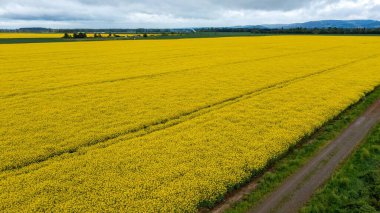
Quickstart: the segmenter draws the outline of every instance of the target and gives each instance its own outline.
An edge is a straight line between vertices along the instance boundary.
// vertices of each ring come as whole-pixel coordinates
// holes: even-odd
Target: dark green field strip
[[[35,43],[48,43],[67,42],[83,42],[102,41],[106,41],[125,40],[129,40],[131,39],[121,38],[113,38],[95,39],[91,38],[83,39],[72,39],[54,38],[0,38],[0,44],[16,44]]]
[[[158,36],[154,36],[145,38],[141,38],[141,39],[148,40],[157,40],[164,39],[162,40],[169,39],[184,39],[203,38],[209,38],[228,37],[252,37],[265,36],[269,36],[272,34],[255,34],[248,32],[200,32],[198,33],[191,33],[179,35]]]
[[[36,158],[32,161],[22,162],[18,164],[6,166],[0,170],[1,172],[19,169],[38,163],[46,161],[52,158],[67,154],[78,152],[80,149],[94,146],[100,144],[104,147],[113,144],[112,142],[108,143],[107,142],[120,137],[128,137],[125,139],[130,139],[139,137],[174,126],[210,112],[249,98],[261,94],[277,89],[285,87],[289,85],[309,78],[315,76],[346,67],[356,63],[378,57],[378,55],[371,55],[336,66],[305,75],[294,78],[277,83],[232,97],[223,100],[209,105],[203,106],[188,112],[178,115],[150,123],[143,124],[138,127],[115,133],[89,141],[78,146],[73,147],[60,150],[47,155]],[[130,135],[130,137],[126,136]]]
[[[325,48],[314,50],[302,51],[294,53],[290,53],[277,55],[258,58],[255,59],[243,60],[212,65],[200,66],[192,68],[186,69],[177,70],[152,74],[140,75],[122,78],[118,78],[106,80],[99,81],[87,82],[75,84],[62,86],[58,87],[41,89],[39,90],[34,90],[25,92],[9,93],[11,94],[0,95],[0,98],[4,99],[22,95],[36,94],[44,92],[56,91],[56,90],[72,88],[83,86],[98,85],[106,83],[111,83],[131,80],[143,78],[151,78],[165,75],[175,73],[179,73],[199,69],[203,69],[216,67],[230,65],[249,63],[251,62],[258,61],[270,60],[272,59],[286,57],[290,56],[294,56],[312,53],[330,50],[340,48],[343,46],[336,46],[334,47]]]
[[[17,44],[34,43],[44,43],[61,42],[69,42],[68,40],[59,38],[1,38],[0,40],[0,44]]]
[[[175,35],[161,36],[139,37],[135,38],[115,37],[109,38],[105,37],[101,38],[96,38],[74,39],[52,38],[0,38],[0,44],[14,44],[35,43],[41,43],[64,42],[75,42],[98,41],[104,41],[127,40],[161,40],[180,39],[203,38],[231,37],[253,36],[257,37],[258,36],[267,36],[267,34],[263,34],[241,33],[227,33],[220,32],[216,33],[201,33],[187,34]],[[63,38],[63,33],[62,36]]]
[[[204,38],[241,37],[247,37],[270,36],[368,36],[372,37],[380,36],[379,34],[256,34],[248,32],[201,32],[197,33],[191,33],[178,35],[158,36],[143,37],[133,38],[126,38],[122,37],[110,38],[105,37],[101,38],[72,39],[54,38],[4,38],[0,39],[0,44],[13,44],[36,43],[41,43],[64,42],[70,42],[103,41],[126,40],[159,40],[182,39],[195,39]]]

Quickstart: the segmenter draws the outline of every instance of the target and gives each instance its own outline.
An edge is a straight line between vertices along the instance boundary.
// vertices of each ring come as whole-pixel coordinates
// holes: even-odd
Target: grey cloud
[[[162,10],[171,9],[177,8],[181,11],[184,9],[196,9],[198,10],[203,8],[209,10],[224,8],[225,9],[244,9],[267,10],[282,10],[284,11],[301,8],[307,6],[316,2],[329,3],[335,2],[339,0],[335,0],[270,0],[190,0],[186,1],[164,0],[159,1],[155,0],[128,0],[124,1],[114,0],[105,1],[99,0],[78,0],[77,2],[81,3],[85,5],[111,5],[116,6],[139,5],[143,5],[149,10],[152,6],[158,8]]]
[[[380,4],[378,0],[262,0],[188,0],[184,1],[174,0],[72,0],[41,0],[37,1],[29,0],[0,0],[0,28],[12,26],[16,27],[38,23],[42,26],[48,27],[54,22],[58,27],[60,23],[65,27],[70,24],[74,27],[170,27],[197,26],[219,26],[252,24],[275,23],[307,21],[311,19],[328,19],[350,17],[376,18],[378,13],[377,9]],[[353,9],[352,4],[357,5]]]

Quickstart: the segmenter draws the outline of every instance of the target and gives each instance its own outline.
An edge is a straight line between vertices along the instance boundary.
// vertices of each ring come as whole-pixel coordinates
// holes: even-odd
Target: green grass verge
[[[371,105],[380,98],[380,87],[377,87],[376,89],[367,95],[358,102],[347,109],[334,119],[328,122],[314,134],[310,137],[303,140],[299,144],[280,159],[272,164],[272,167],[265,172],[261,177],[259,177],[256,189],[242,200],[235,204],[225,212],[231,213],[246,212],[255,206],[260,201],[281,185],[284,180],[296,171],[302,166],[327,143],[335,138],[369,107]]]
[[[303,212],[376,212],[380,212],[380,124],[374,130],[354,153],[333,176],[330,181],[314,195],[307,205],[300,211]]]

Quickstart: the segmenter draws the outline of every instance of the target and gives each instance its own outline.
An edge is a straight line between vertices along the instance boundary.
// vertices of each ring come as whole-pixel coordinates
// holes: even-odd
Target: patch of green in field
[[[380,212],[380,124],[375,129],[349,160],[345,163],[341,169],[337,171],[332,178],[320,191],[316,193],[308,204],[302,210],[302,212],[327,212],[333,210],[336,212]]]
[[[9,44],[26,43],[39,43],[56,42],[63,42],[66,40],[59,38],[1,38],[0,40],[0,44]]]
[[[240,32],[242,33],[236,32],[201,32],[199,33],[192,33],[174,34],[166,35],[164,34],[159,36],[139,37],[133,38],[135,37],[124,38],[126,37],[122,37],[114,38],[116,37],[107,38],[109,37],[96,38],[74,39],[52,38],[0,38],[0,44],[8,44],[29,43],[41,43],[60,42],[64,42],[87,41],[98,41],[121,40],[146,40],[169,39],[174,39],[197,38],[203,38],[226,37],[250,36],[266,36],[263,34],[254,34],[246,32]]]
[[[93,38],[91,37],[83,39],[74,39],[52,38],[0,38],[0,44],[8,44],[29,43],[39,43],[62,42],[93,41],[128,40],[149,40],[172,39],[179,39],[202,38],[207,38],[230,37],[235,37],[258,36],[273,36],[277,35],[280,36],[293,35],[291,34],[258,34],[247,32],[198,32],[196,33],[191,33],[169,34],[163,34],[158,36],[154,36],[144,37],[143,36],[137,37],[131,37],[127,38],[123,37],[111,37]],[[377,35],[347,35],[339,34],[335,35],[327,34],[322,36],[379,36]],[[311,36],[320,36],[322,35],[308,35]]]
[[[123,38],[95,38],[77,39],[73,39],[53,38],[1,38],[0,40],[0,44],[14,44],[33,43],[42,43],[61,42],[67,42],[94,41],[98,41],[117,40],[127,40]]]
[[[346,110],[335,119],[329,122],[314,134],[311,138],[307,139],[282,159],[276,162],[270,170],[266,172],[259,178],[257,188],[242,200],[226,211],[230,213],[245,212],[254,207],[261,200],[281,185],[284,180],[298,169],[319,150],[330,141],[337,137],[342,131],[368,108],[372,104],[380,98],[380,87],[378,87],[359,102]],[[379,166],[379,151],[380,125],[374,134],[370,137],[369,141],[364,148],[359,151],[341,173],[343,174],[334,178],[334,183],[329,184],[326,192],[320,194],[306,210],[315,210],[319,209],[319,212],[325,212],[324,205],[327,206],[326,202],[330,200],[336,204],[339,204],[338,199],[345,199],[350,200],[348,196],[361,196],[361,193],[366,193],[367,197],[363,197],[363,200],[353,199],[352,207],[361,207],[365,202],[369,202],[369,189],[357,190],[365,183],[359,181],[377,181],[377,185],[370,189],[379,194],[379,183],[380,179]],[[350,189],[352,184],[356,184],[351,190],[347,191],[340,195],[335,194],[330,194],[331,190],[339,186],[339,184],[345,185],[346,189]],[[362,170],[368,170],[359,174],[352,174],[352,176],[344,173],[353,171],[355,173],[355,169]],[[363,164],[358,167],[354,167],[354,163],[358,163],[363,160]],[[376,152],[377,160],[371,159]],[[372,167],[377,162],[377,171]],[[377,208],[379,208],[379,200],[377,196]],[[378,176],[376,180],[373,177]],[[373,169],[366,169],[371,167]]]

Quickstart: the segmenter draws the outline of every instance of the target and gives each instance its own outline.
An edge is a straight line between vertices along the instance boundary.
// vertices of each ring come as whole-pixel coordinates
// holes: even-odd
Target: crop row
[[[375,56],[318,75],[313,75],[287,85],[255,95],[173,126],[144,136],[131,139],[117,138],[119,142],[104,148],[90,148],[86,151],[49,160],[40,167],[25,168],[21,171],[5,172],[0,177],[0,200],[0,210],[37,211],[59,211],[70,208],[74,211],[135,211],[140,212],[175,211],[196,211],[199,206],[218,201],[228,190],[249,178],[253,172],[262,168],[271,160],[285,152],[290,147],[358,100],[380,83],[378,72],[380,64]]]
[[[316,73],[349,63],[364,54],[345,54],[347,50],[343,49],[332,49],[315,53],[316,57],[312,57],[308,54],[277,58],[270,63],[266,60],[255,61],[243,63],[232,63],[228,65],[211,67],[153,77],[138,78],[127,81],[117,81],[96,85],[83,85],[27,95],[3,100],[0,106],[3,115],[0,119],[1,126],[0,133],[2,155],[0,155],[0,170],[20,167],[44,160],[57,155],[75,150],[80,147],[90,145],[168,121],[235,98],[245,94],[249,94],[271,86],[307,75]],[[328,60],[332,53],[341,57],[332,62]],[[28,81],[29,75],[23,77]]]

